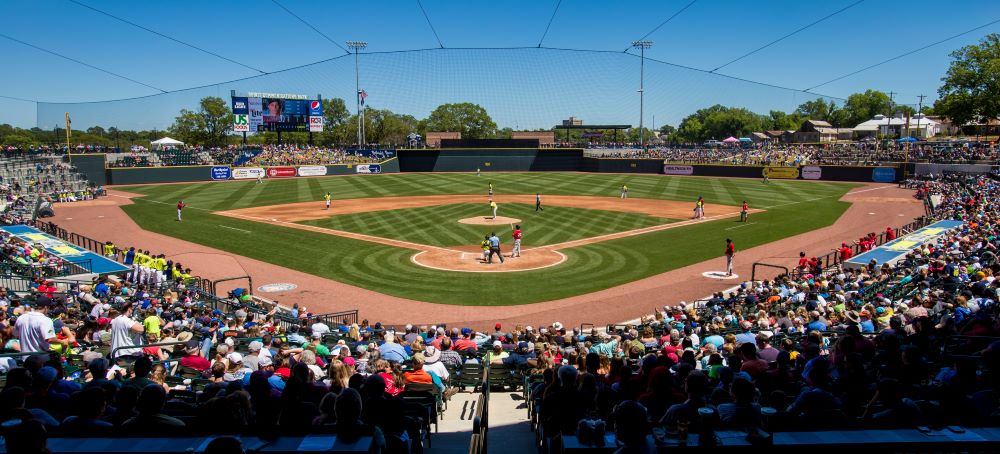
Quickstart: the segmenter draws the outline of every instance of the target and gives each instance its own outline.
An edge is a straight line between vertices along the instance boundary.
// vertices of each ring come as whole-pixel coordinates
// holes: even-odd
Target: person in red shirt
[[[521,250],[521,246],[522,232],[520,225],[516,225],[514,230],[512,234],[513,240],[513,248],[510,257],[520,257]]]
[[[186,205],[181,199],[177,204],[177,221],[182,221],[182,209],[187,206]]]
[[[726,247],[725,252],[727,264],[727,276],[733,276],[733,261],[735,254],[735,246],[732,240],[727,238],[726,241]]]
[[[811,268],[809,262],[811,261],[807,258],[806,254],[803,250],[799,255],[798,268],[803,271],[809,270]]]
[[[744,200],[742,205],[741,214],[741,222],[748,222],[748,209],[749,211],[748,203]]]
[[[205,371],[211,367],[209,360],[201,356],[201,347],[199,342],[191,338],[185,346],[185,356],[180,361],[180,366],[186,367],[200,371]]]
[[[893,228],[891,227],[887,227],[886,232],[886,242],[891,241],[895,239],[896,238],[896,234]]]
[[[839,249],[840,254],[840,258],[842,262],[849,259],[854,255],[851,249],[846,243],[842,243],[840,250]]]

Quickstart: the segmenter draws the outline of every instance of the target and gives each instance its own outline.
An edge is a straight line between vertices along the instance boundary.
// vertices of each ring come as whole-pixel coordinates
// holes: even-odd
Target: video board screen
[[[323,116],[321,99],[312,100],[297,96],[293,99],[280,96],[252,96],[242,97],[232,96],[232,108],[234,116],[233,130],[237,132],[295,132],[318,132],[323,130]]]

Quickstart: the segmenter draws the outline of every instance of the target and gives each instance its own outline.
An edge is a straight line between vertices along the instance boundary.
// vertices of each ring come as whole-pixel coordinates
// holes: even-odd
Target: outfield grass
[[[850,204],[837,200],[856,184],[773,180],[767,186],[754,179],[697,178],[644,175],[550,173],[462,174],[441,174],[403,174],[274,180],[261,185],[245,182],[134,186],[121,189],[146,195],[123,209],[144,229],[179,238],[395,296],[433,302],[462,305],[510,305],[545,301],[601,290],[723,255],[722,239],[732,237],[741,250],[833,224]],[[415,265],[409,260],[414,251],[339,237],[215,215],[211,211],[306,201],[320,201],[327,190],[337,199],[407,195],[485,194],[486,182],[492,180],[498,194],[590,195],[615,197],[621,184],[628,184],[631,197],[692,201],[701,195],[707,199],[709,214],[713,203],[737,205],[746,199],[752,207],[768,210],[753,215],[753,223],[727,232],[736,219],[714,221],[562,250],[569,258],[561,266],[535,271],[511,273],[465,273],[432,270]],[[190,204],[183,223],[172,222],[175,204],[179,198]],[[556,226],[566,230],[581,229],[579,222]]]
[[[478,245],[485,235],[494,232],[507,240],[512,230],[510,224],[488,225],[476,225],[462,224],[457,220],[478,216],[483,217],[486,211],[483,203],[461,203],[448,205],[360,213],[332,216],[328,218],[299,222],[304,224],[377,236],[416,243],[442,247]],[[504,203],[499,211],[499,215],[520,219],[521,226],[531,246],[541,246],[669,223],[673,220],[643,214],[554,206],[550,205],[542,211],[536,212],[533,205],[517,203]]]

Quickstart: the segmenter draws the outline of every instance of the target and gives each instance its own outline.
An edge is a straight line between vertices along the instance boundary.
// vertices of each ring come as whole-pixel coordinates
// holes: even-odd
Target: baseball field
[[[436,173],[367,175],[233,182],[129,186],[115,188],[136,195],[122,209],[143,229],[401,298],[444,304],[494,306],[534,303],[594,292],[721,256],[725,238],[732,238],[741,250],[831,225],[851,205],[838,199],[857,185],[844,183],[741,179],[574,173]],[[482,264],[480,242],[493,231],[501,238],[504,255],[510,254],[512,227],[516,222],[524,231],[522,257],[491,264]],[[500,219],[492,221],[486,187],[492,182]],[[706,200],[705,219],[691,219],[695,202],[700,195]],[[740,206],[745,199],[753,210],[747,223],[739,222]],[[176,222],[175,207],[179,199],[187,203],[183,222]],[[324,195],[330,192],[333,206],[325,210]],[[628,186],[629,199],[619,198],[622,185]],[[542,210],[535,210],[536,192],[541,194]]]

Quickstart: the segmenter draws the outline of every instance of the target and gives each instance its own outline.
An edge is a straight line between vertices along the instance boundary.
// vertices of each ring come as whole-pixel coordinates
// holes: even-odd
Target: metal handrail
[[[170,346],[183,345],[187,343],[187,341],[176,341],[174,342],[163,342],[147,344],[141,344],[130,346],[121,346],[114,349],[110,352],[110,356],[115,359],[115,353],[120,350],[142,349],[147,347]]]

